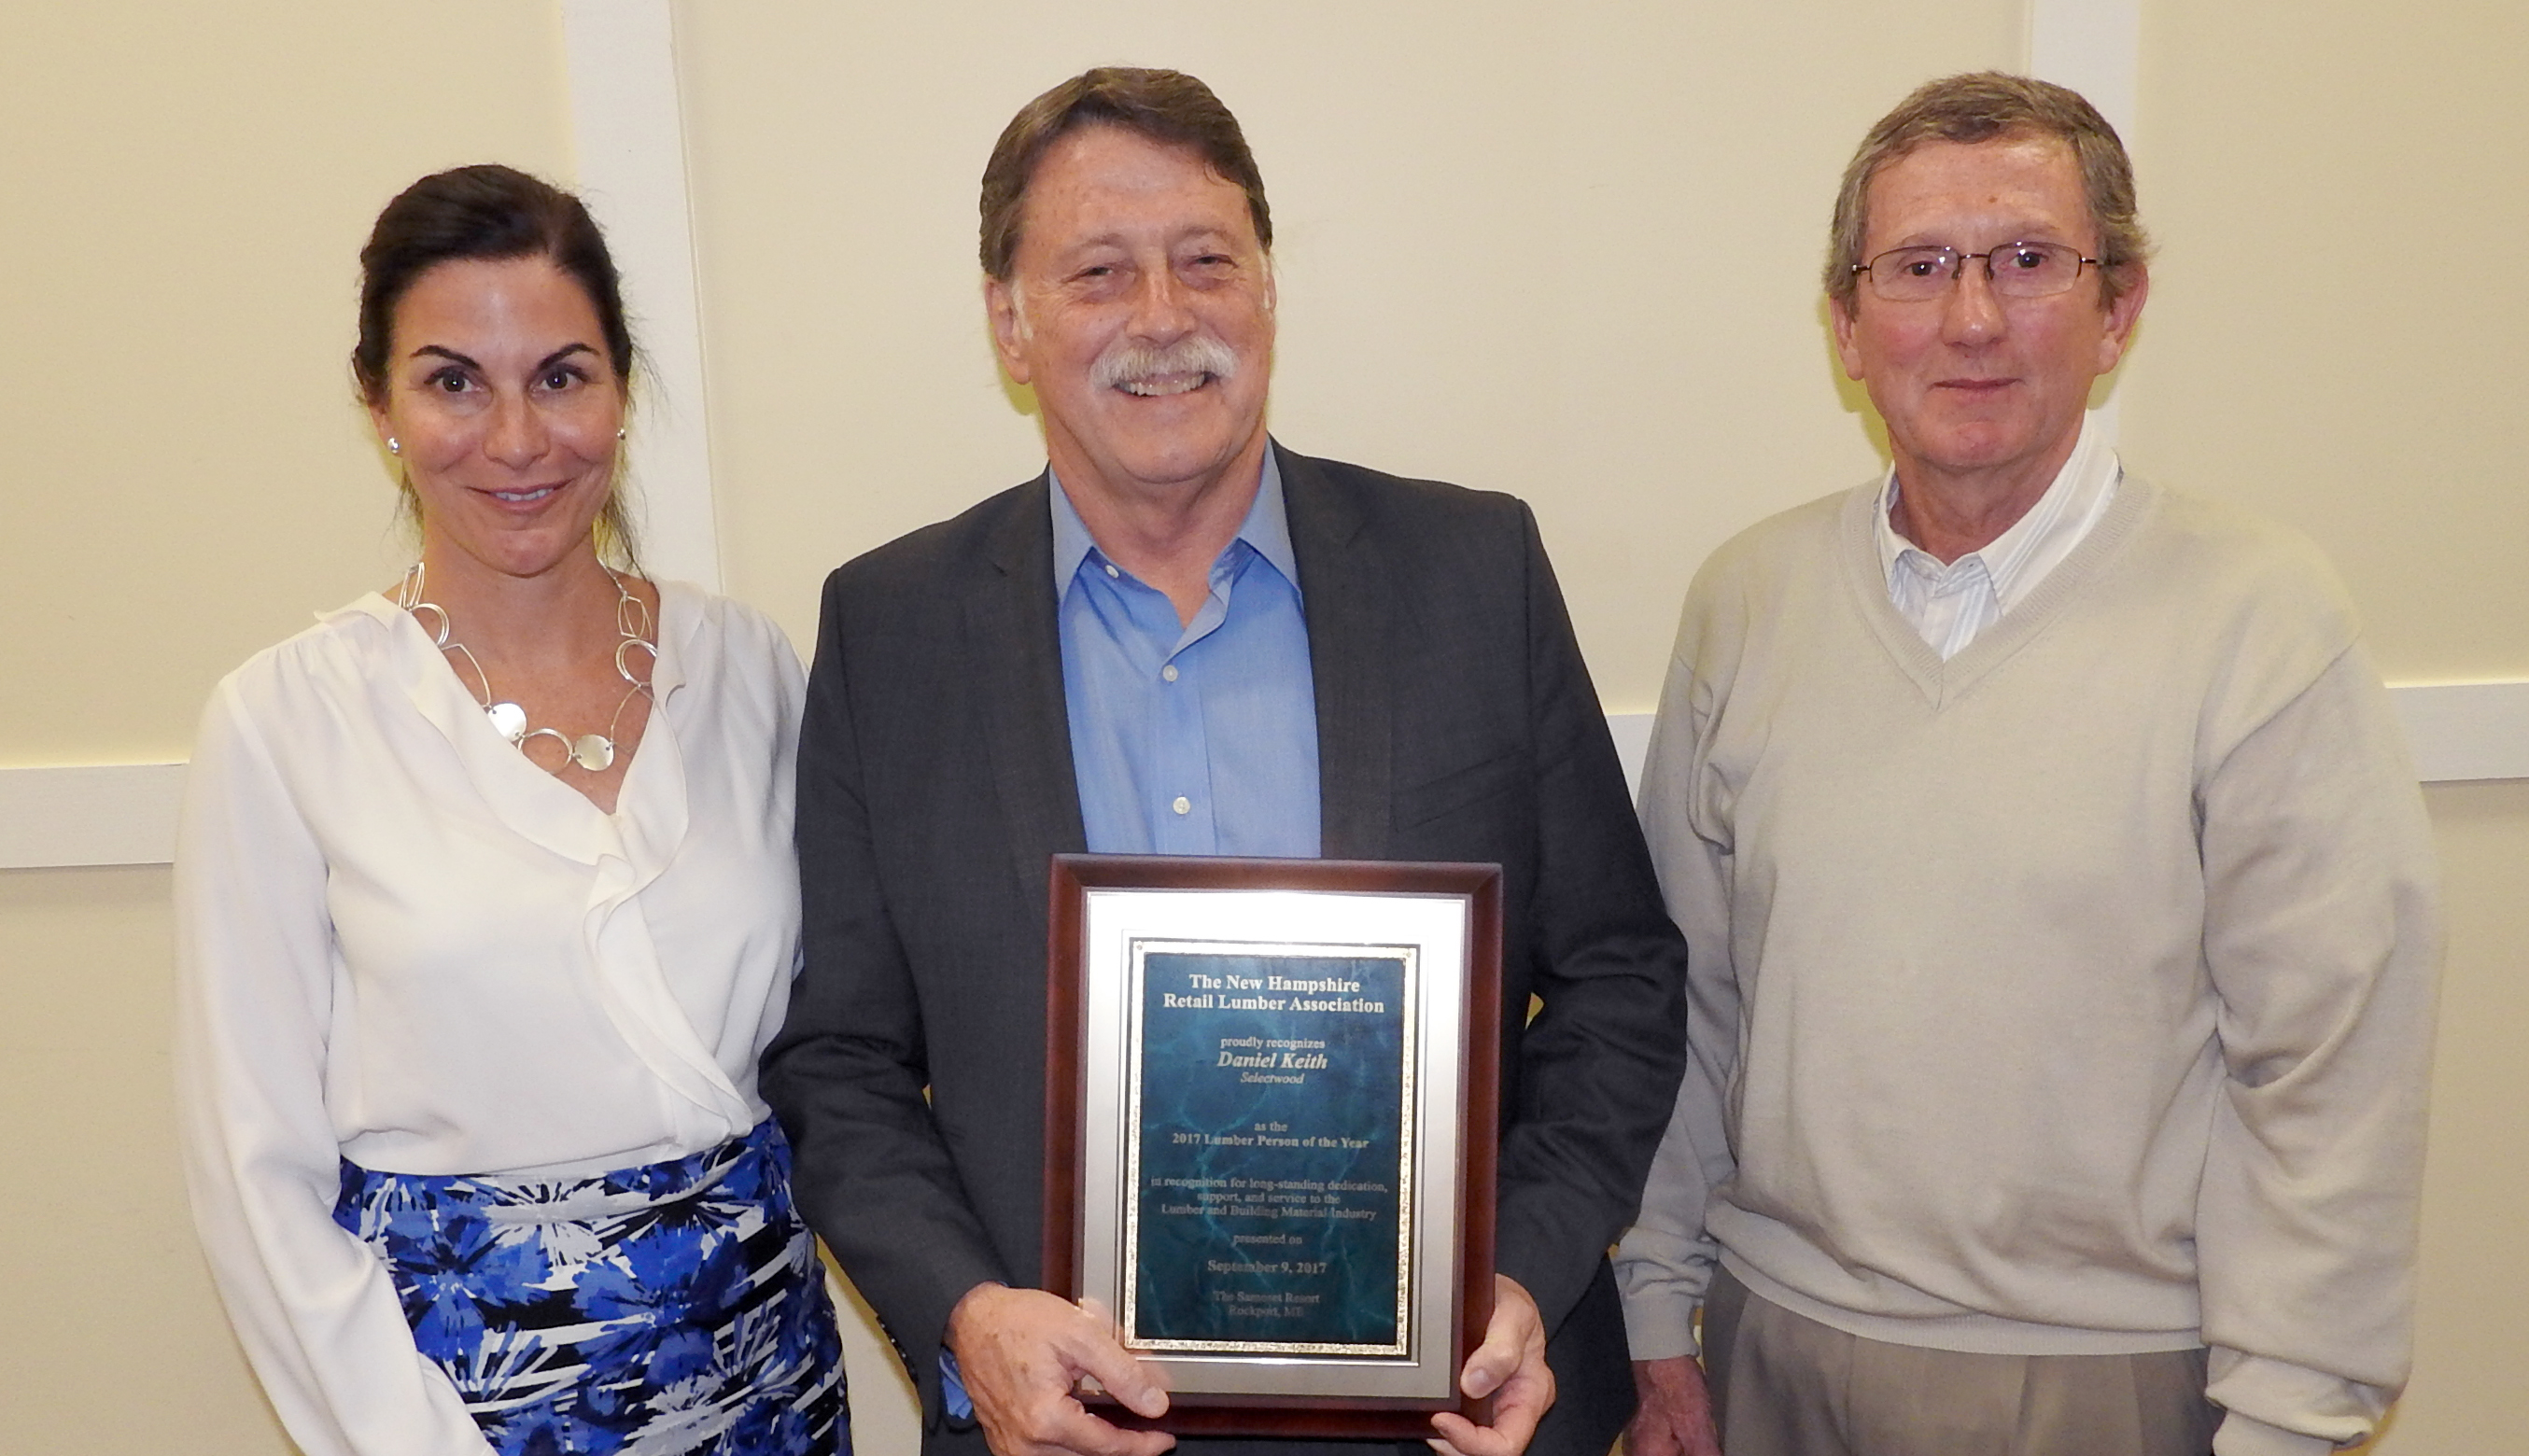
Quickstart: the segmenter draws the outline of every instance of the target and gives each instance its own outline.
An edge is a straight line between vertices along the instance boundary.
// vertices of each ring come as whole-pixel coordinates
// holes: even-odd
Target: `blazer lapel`
[[[1004,815],[1012,863],[1028,904],[1042,906],[1048,901],[1050,855],[1086,849],[1070,742],[1051,569],[1051,535],[1048,480],[1043,477],[1015,494],[1013,509],[992,528],[986,542],[986,563],[966,600],[966,626],[979,682],[994,782]]]
[[[1387,583],[1358,500],[1339,488],[1315,461],[1275,445],[1307,621],[1318,736],[1321,808],[1321,855],[1330,858],[1383,858],[1389,853],[1391,831],[1391,679],[1382,625],[1390,621]]]

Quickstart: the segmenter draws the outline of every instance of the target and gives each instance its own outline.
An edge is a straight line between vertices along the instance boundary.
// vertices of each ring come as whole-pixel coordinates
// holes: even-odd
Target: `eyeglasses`
[[[1917,245],[1891,249],[1850,269],[1855,274],[1868,274],[1874,294],[1891,302],[1926,301],[1942,297],[1969,259],[1984,259],[1986,277],[1995,294],[2007,298],[2034,298],[2060,295],[2072,288],[2084,266],[2102,267],[2099,259],[2082,256],[2074,247],[2049,243],[2016,242],[1977,254],[1946,246]]]

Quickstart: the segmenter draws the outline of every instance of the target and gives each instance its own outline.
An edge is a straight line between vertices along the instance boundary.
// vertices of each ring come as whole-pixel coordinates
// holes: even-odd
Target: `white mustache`
[[[1208,374],[1222,381],[1236,376],[1238,357],[1224,343],[1208,334],[1196,334],[1157,349],[1121,339],[1099,356],[1092,366],[1091,379],[1098,388],[1114,388],[1171,375]]]

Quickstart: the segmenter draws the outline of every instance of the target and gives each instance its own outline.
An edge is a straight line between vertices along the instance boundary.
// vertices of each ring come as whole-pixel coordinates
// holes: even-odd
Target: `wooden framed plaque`
[[[1415,1437],[1443,1410],[1486,1423],[1489,1402],[1465,1399],[1456,1380],[1491,1316],[1500,963],[1500,869],[1494,865],[1063,855],[1052,862],[1048,1020],[1045,1282],[1049,1290],[1110,1310],[1125,1348],[1164,1369],[1172,1406],[1153,1423],[1110,1403],[1098,1410],[1114,1424],[1191,1433]]]

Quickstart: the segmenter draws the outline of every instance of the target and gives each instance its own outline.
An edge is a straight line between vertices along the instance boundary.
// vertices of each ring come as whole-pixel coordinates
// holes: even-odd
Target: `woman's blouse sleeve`
[[[207,708],[188,779],[175,879],[178,925],[178,1099],[186,1168],[197,1226],[218,1288],[249,1360],[293,1439],[310,1456],[485,1456],[491,1450],[446,1376],[418,1352],[387,1272],[365,1244],[331,1218],[340,1184],[338,1144],[326,1105],[326,1061],[336,981],[325,859],[293,791],[359,792],[357,783],[293,782],[257,717],[284,724],[300,704],[268,656],[223,682]]]

